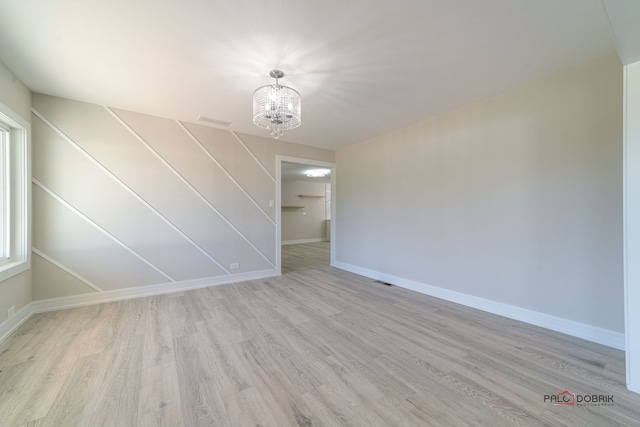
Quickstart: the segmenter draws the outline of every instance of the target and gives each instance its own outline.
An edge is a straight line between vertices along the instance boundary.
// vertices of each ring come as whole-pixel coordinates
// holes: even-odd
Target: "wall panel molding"
[[[61,263],[50,257],[41,251],[36,248],[32,248],[32,252],[72,276],[98,292],[106,292],[98,286],[93,283],[89,280],[83,277],[65,266]]]
[[[220,219],[253,249],[262,258],[273,267],[275,267],[274,263],[240,230],[218,209],[175,168],[133,129],[108,107],[104,107],[114,118],[120,124],[126,129],[148,150],[168,169],[194,194],[216,214],[218,215]]]
[[[214,264],[228,275],[232,273],[201,246],[185,233],[176,225],[160,212],[139,194],[112,172],[69,137],[56,126],[48,120],[36,109],[32,107],[32,113],[46,124],[52,130],[61,137],[75,149],[79,152],[101,171],[111,178],[119,185],[160,219],[186,240]]]
[[[272,180],[275,184],[276,183],[276,179],[268,170],[263,164],[255,155],[244,142],[237,134],[236,132],[232,131],[231,132],[232,134],[245,149],[255,161],[264,171]]]
[[[38,187],[51,197],[77,216],[84,220],[88,224],[128,252],[135,257],[154,270],[172,282],[177,281],[167,274],[127,245],[91,219],[85,215],[80,211],[60,197],[36,179],[32,177],[32,182]],[[85,282],[88,284],[91,282]]]
[[[275,228],[275,222],[268,214],[258,203],[230,173],[227,170],[215,157],[210,151],[206,149],[203,145],[191,131],[180,121],[175,121],[180,127],[200,148],[204,152],[208,158],[216,164],[220,169],[237,187],[247,198],[273,225]]]
[[[198,141],[204,146],[206,150],[213,154],[217,161],[268,214],[271,218],[275,220],[275,213],[269,203],[273,196],[275,189],[275,185],[265,173],[263,168],[255,162],[252,156],[245,150],[232,133],[228,131],[191,123],[183,122],[183,124]],[[274,145],[265,141],[268,148]]]
[[[38,298],[78,297],[91,299],[88,293],[118,295],[136,294],[136,288],[148,293],[152,286],[171,289],[170,283],[190,284],[237,281],[265,271],[274,272],[276,263],[276,237],[275,180],[272,171],[277,155],[298,153],[306,157],[333,160],[335,152],[257,136],[246,144],[243,136],[226,129],[215,129],[205,125],[34,93],[31,105],[35,146],[33,157],[36,166],[30,187],[34,192],[34,223],[37,238],[31,246],[41,263],[34,284]],[[131,288],[124,294],[112,294]]]

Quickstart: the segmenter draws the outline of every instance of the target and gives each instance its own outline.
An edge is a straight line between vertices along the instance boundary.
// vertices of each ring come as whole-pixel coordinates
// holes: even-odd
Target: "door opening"
[[[276,179],[277,183],[276,202],[276,267],[280,274],[332,265],[334,260],[335,228],[335,163],[283,156],[277,156]]]

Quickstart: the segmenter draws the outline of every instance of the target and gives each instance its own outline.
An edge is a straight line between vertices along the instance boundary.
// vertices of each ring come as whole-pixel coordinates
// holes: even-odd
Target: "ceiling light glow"
[[[312,169],[314,170],[309,170],[304,173],[308,177],[324,177],[330,174],[330,170],[328,169]]]

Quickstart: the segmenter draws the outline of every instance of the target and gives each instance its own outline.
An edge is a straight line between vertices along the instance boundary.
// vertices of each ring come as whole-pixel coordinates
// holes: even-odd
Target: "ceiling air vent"
[[[206,122],[221,126],[228,126],[232,123],[230,122],[211,118],[200,115],[196,120]]]

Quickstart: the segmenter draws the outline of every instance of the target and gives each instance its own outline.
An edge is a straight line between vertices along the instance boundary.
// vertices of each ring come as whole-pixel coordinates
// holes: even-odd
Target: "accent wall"
[[[33,299],[37,300],[163,284],[206,283],[210,279],[235,281],[235,277],[247,278],[275,273],[275,212],[269,201],[275,200],[275,156],[279,154],[333,162],[333,151],[236,133],[227,130],[36,94],[33,98],[33,200],[34,216],[33,239]]]

